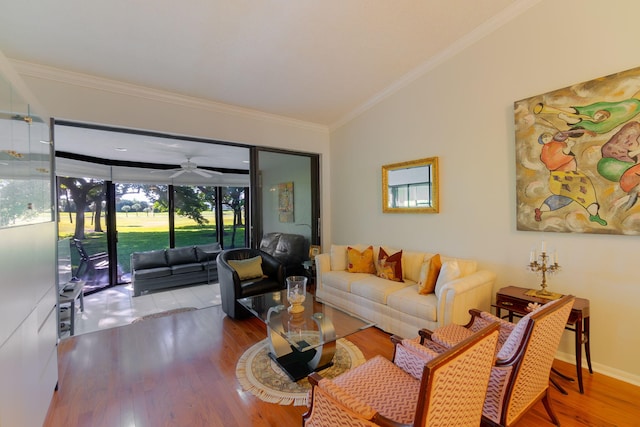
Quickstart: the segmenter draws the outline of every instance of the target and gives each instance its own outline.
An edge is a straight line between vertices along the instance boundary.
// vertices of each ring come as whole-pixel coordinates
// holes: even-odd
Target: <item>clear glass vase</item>
[[[303,276],[290,276],[286,278],[287,288],[287,299],[290,305],[287,310],[291,313],[299,313],[305,310],[303,304],[306,298],[306,293],[307,277]]]

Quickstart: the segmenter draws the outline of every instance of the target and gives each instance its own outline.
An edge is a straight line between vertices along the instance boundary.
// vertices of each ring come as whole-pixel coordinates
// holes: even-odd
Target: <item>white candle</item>
[[[546,252],[546,242],[543,240],[541,244],[541,252]]]
[[[535,260],[535,251],[533,248],[530,252],[530,263],[533,263]]]
[[[554,262],[557,266],[558,262],[558,254],[556,250],[554,253]]]

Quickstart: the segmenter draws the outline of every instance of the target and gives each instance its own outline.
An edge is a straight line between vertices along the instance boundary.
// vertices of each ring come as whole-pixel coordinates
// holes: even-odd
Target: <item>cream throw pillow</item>
[[[331,245],[330,254],[330,258],[331,270],[336,271],[342,271],[347,270],[347,245]]]
[[[262,277],[264,275],[261,264],[262,264],[262,260],[261,256],[256,256],[256,257],[247,259],[239,260],[229,260],[228,263],[238,274],[240,280],[245,280]]]
[[[460,268],[457,261],[448,261],[443,263],[442,267],[440,270],[435,287],[435,292],[438,299],[441,297],[442,288],[449,282],[461,277],[461,273]]]

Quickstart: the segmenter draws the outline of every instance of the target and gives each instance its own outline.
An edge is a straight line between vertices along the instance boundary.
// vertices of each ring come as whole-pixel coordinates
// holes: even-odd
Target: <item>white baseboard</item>
[[[596,363],[595,364],[592,359],[592,365],[593,371],[631,384],[636,386],[640,386],[640,375],[636,375],[608,366]],[[575,356],[574,354],[558,352],[556,355],[556,359],[575,365]],[[583,358],[582,365],[583,369],[588,368],[588,366],[585,358]]]

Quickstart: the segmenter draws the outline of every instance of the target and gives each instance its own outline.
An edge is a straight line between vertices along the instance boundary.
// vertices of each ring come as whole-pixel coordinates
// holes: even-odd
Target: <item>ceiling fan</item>
[[[174,169],[169,169],[171,170],[177,171],[168,177],[170,178],[174,178],[179,176],[185,173],[195,173],[207,178],[209,178],[213,175],[221,175],[224,173],[217,171],[206,171],[197,167],[198,166],[187,157],[186,161],[180,164],[180,168]]]

